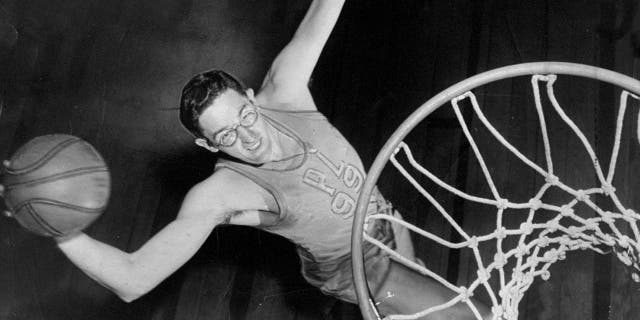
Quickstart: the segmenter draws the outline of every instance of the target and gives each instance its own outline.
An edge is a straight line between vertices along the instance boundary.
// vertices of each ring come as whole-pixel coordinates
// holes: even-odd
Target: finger
[[[9,168],[10,164],[10,161],[9,160],[5,160],[1,163],[7,168]]]

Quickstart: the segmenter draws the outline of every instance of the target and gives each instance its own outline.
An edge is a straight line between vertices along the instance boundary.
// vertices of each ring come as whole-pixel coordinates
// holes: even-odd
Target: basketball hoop
[[[545,280],[550,277],[549,267],[573,250],[589,249],[601,254],[612,253],[631,270],[634,281],[640,281],[640,234],[637,223],[640,216],[618,197],[613,181],[620,149],[621,134],[629,98],[640,100],[640,81],[615,72],[587,65],[557,62],[539,62],[513,65],[485,72],[463,81],[445,90],[422,105],[404,121],[383,147],[372,165],[362,189],[354,218],[352,241],[352,250],[354,281],[359,303],[364,319],[380,319],[376,304],[369,295],[362,253],[362,240],[377,246],[406,266],[440,283],[454,293],[454,298],[446,303],[410,315],[387,315],[386,319],[416,319],[449,307],[458,302],[466,303],[478,319],[482,319],[469,297],[477,290],[485,290],[489,297],[494,319],[514,320],[518,319],[518,304],[537,276]],[[450,104],[490,190],[490,196],[472,195],[445,182],[416,161],[405,138],[417,125],[438,108]],[[530,159],[507,140],[485,116],[472,90],[493,82],[526,75],[531,76],[531,85],[545,157],[543,166]],[[605,82],[621,88],[614,140],[607,171],[603,170],[593,147],[579,127],[562,108],[554,92],[557,75],[569,75]],[[478,267],[476,278],[465,287],[453,284],[429,269],[406,258],[366,234],[364,224],[374,219],[384,219],[407,228],[415,233],[443,246],[454,249],[466,248],[472,251]],[[397,170],[442,216],[460,236],[461,241],[453,242],[389,215],[366,215],[367,203],[382,171],[388,163],[392,164]],[[499,144],[544,181],[527,202],[515,201],[503,197],[460,110],[462,100],[471,105],[474,116]],[[587,188],[576,188],[555,174],[547,124],[541,101],[541,91],[545,92],[555,113],[576,137],[593,165],[597,185]],[[496,229],[489,233],[477,235],[464,230],[416,178],[417,173],[458,198],[494,207],[496,214]],[[522,222],[518,228],[509,228],[501,222],[505,212],[516,209],[525,211]],[[542,197],[554,188],[568,195],[572,199],[561,203],[549,203]],[[495,257],[482,261],[478,248],[481,243],[495,245]],[[573,210],[582,205],[596,213],[594,217],[584,219]],[[553,217],[543,222],[533,222],[538,210],[554,213]],[[595,196],[608,198],[614,208],[606,211],[594,200]],[[517,238],[517,246],[503,249],[503,240],[509,237]],[[487,280],[496,272],[500,279],[498,287],[492,287]],[[414,176],[397,160],[396,155],[402,155],[413,171]],[[635,133],[640,144],[640,115]],[[630,231],[621,230],[615,223],[624,224]],[[505,271],[507,263],[512,269]],[[544,83],[545,90],[539,86]]]

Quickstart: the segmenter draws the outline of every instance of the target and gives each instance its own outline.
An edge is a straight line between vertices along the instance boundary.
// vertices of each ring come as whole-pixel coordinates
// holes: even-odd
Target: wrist
[[[61,245],[79,237],[84,234],[82,232],[78,231],[79,232],[74,232],[69,234],[57,237],[54,237],[54,239],[58,245]]]

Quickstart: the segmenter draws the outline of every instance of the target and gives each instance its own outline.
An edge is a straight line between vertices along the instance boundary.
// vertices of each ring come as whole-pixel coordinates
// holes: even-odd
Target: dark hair
[[[200,116],[208,106],[210,106],[217,97],[228,89],[234,90],[241,94],[245,95],[245,87],[238,79],[223,71],[219,70],[212,70],[194,76],[185,86],[182,92],[180,104],[180,120],[183,126],[196,137],[205,138],[203,134],[198,120]]]

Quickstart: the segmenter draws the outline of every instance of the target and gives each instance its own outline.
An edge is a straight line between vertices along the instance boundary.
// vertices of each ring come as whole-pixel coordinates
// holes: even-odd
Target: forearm
[[[148,291],[140,280],[142,278],[135,274],[135,270],[131,255],[118,249],[93,239],[85,234],[81,233],[72,237],[57,239],[58,246],[65,255],[79,268],[90,277],[102,285],[116,294],[122,299],[128,302],[133,300]]]
[[[286,92],[283,96],[290,96],[290,91],[297,92],[302,87],[307,88],[307,83],[323,49],[337,21],[344,4],[344,0],[314,0],[310,6],[291,40],[274,60],[268,73],[263,82],[262,91],[270,86],[277,87],[277,90]]]
[[[314,0],[309,7],[294,36],[300,36],[305,38],[310,37],[315,38],[314,41],[323,46],[337,21],[345,1],[343,0]]]
[[[65,239],[58,239],[58,245],[71,261],[92,278],[127,302],[134,300],[152,289],[180,267],[197,251],[221,218],[214,214],[206,216],[184,217],[175,220],[166,226],[136,251],[130,254],[91,238],[85,234],[81,234]]]
[[[128,253],[93,239],[83,233],[63,239],[58,239],[58,246],[69,259],[89,276],[116,294],[125,301],[132,301],[151,290],[178,269],[196,253],[216,226],[226,220],[229,214],[246,209],[247,196],[229,196],[225,198],[211,196],[227,193],[231,195],[246,194],[247,188],[244,183],[237,184],[235,173],[222,171],[193,187],[187,194],[175,220],[165,226],[134,252]],[[268,207],[254,196],[254,207],[262,209]]]

